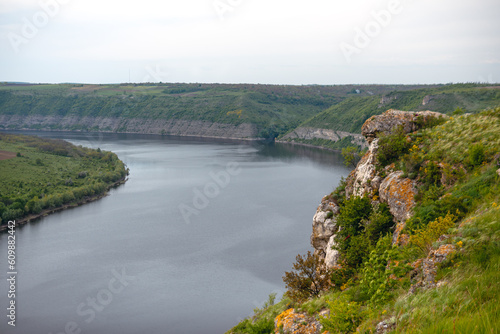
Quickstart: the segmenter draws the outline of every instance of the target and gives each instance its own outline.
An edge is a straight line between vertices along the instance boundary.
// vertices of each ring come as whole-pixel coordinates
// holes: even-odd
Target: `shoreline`
[[[107,196],[110,189],[116,188],[124,184],[128,181],[128,177],[124,177],[124,178],[109,185],[103,193],[91,196],[86,197],[79,201],[67,204],[51,209],[42,210],[39,214],[31,214],[20,219],[15,219],[15,227],[22,226],[40,219],[45,217],[51,214],[74,208],[81,206],[85,204],[93,202],[103,198]],[[0,227],[0,233],[5,233],[8,229],[8,224],[2,224]]]
[[[243,141],[254,142],[259,141],[263,141],[267,140],[266,138],[252,137],[229,137],[217,136],[195,135],[170,134],[152,133],[119,131],[115,132],[111,131],[89,131],[77,130],[55,129],[46,129],[18,128],[10,128],[8,129],[0,128],[0,132],[16,132],[20,131],[33,132],[58,132],[67,133],[72,132],[86,134],[84,133],[93,134],[106,134],[110,135],[115,134],[146,135],[150,136],[171,137],[177,137],[197,139],[211,139],[220,140]]]
[[[342,153],[340,152],[343,150],[339,149],[334,149],[322,146],[318,146],[310,144],[293,142],[279,140],[275,140],[276,143],[285,144],[287,144],[293,146],[297,145],[300,146],[312,148],[315,148],[332,152]]]

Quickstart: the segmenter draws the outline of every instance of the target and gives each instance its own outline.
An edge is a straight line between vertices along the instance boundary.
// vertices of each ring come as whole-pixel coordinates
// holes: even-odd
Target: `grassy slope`
[[[0,218],[4,224],[11,219],[19,219],[30,214],[37,214],[46,209],[52,209],[65,204],[75,203],[87,197],[105,193],[109,185],[125,177],[126,173],[125,167],[115,154],[108,152],[103,152],[75,146],[63,141],[43,139],[35,137],[6,134],[0,133],[0,150],[13,152],[21,154],[9,160],[0,160]]]
[[[411,111],[430,110],[445,113],[452,113],[456,108],[461,108],[466,112],[477,112],[500,105],[500,88],[487,88],[483,85],[465,84],[463,85],[452,85],[430,89],[426,88],[402,92],[391,92],[385,95],[386,103],[381,104],[381,96],[373,96],[357,98],[349,98],[315,116],[301,124],[301,126],[317,127],[356,133],[361,133],[361,127],[366,119],[374,115],[379,114],[389,109],[394,109]],[[422,103],[425,96],[432,96],[431,100],[424,106]]]
[[[409,270],[389,289],[382,293],[386,298],[374,301],[363,295],[363,287],[360,281],[366,263],[346,285],[347,289],[334,289],[327,292],[320,298],[316,298],[301,304],[295,304],[285,297],[280,303],[256,312],[256,316],[243,322],[227,333],[268,333],[258,329],[270,324],[276,315],[291,307],[307,312],[316,317],[320,310],[327,308],[327,300],[334,301],[341,297],[350,302],[357,302],[361,307],[362,320],[359,324],[358,331],[364,333],[373,333],[377,324],[382,320],[394,324],[393,333],[497,333],[500,326],[500,289],[498,283],[500,279],[500,177],[497,173],[500,162],[500,107],[496,111],[484,112],[479,115],[455,117],[442,125],[421,131],[413,137],[419,148],[404,154],[395,166],[405,167],[413,154],[413,161],[422,161],[426,164],[414,177],[420,184],[416,215],[424,218],[413,233],[421,230],[436,216],[428,213],[451,212],[461,217],[447,233],[448,237],[445,241],[437,242],[433,239],[432,247],[436,248],[442,244],[456,244],[457,251],[438,267],[436,281],[444,282],[440,288],[420,289],[413,294],[408,294],[409,283],[413,283]],[[451,173],[444,183],[437,183],[430,186],[425,184],[429,172],[426,167],[432,161],[443,163],[445,170],[452,171],[454,167],[467,170],[465,174]],[[411,263],[425,255],[411,242],[405,246],[395,248],[401,263]],[[380,272],[381,277],[389,273]]]
[[[128,118],[135,117],[171,119],[200,120],[233,124],[249,123],[256,124],[261,132],[260,137],[273,137],[294,128],[305,120],[351,96],[368,96],[372,94],[386,94],[395,90],[402,91],[429,86],[368,85],[364,86],[341,85],[337,86],[298,86],[242,84],[238,85],[224,84],[182,84],[132,85],[128,84],[116,85],[73,85],[69,84],[53,85],[14,85],[0,84],[0,114],[28,115],[33,114],[66,116],[67,115],[121,117]],[[360,93],[356,94],[356,89],[360,89]]]

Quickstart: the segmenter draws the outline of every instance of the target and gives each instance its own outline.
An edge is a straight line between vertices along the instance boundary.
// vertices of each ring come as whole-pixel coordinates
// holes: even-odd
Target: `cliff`
[[[500,107],[477,114],[464,114],[451,117],[431,111],[410,112],[391,110],[368,119],[362,126],[362,132],[370,146],[368,151],[348,177],[330,194],[323,198],[313,218],[311,242],[315,252],[303,261],[298,256],[292,272],[285,273],[284,279],[288,290],[281,303],[268,309],[268,319],[256,317],[252,324],[273,320],[275,333],[391,333],[438,332],[481,333],[494,332],[499,328],[500,294],[497,283],[500,278],[500,205]],[[307,292],[313,287],[323,289],[320,293]]]
[[[25,116],[21,115],[0,115],[0,122],[5,128],[21,130],[42,130],[46,131],[57,130],[68,130],[102,132],[111,132],[187,136],[234,139],[257,139],[258,132],[257,127],[253,124],[246,123],[238,124],[228,124],[206,121],[171,120],[161,119],[135,118],[110,117],[94,116],[80,116],[70,115],[66,116],[52,115],[42,115],[38,114]]]
[[[346,198],[367,196],[371,199],[372,205],[380,203],[387,204],[396,224],[393,239],[394,244],[399,240],[399,233],[404,227],[405,222],[411,215],[412,210],[415,205],[416,181],[405,177],[403,172],[394,169],[394,165],[390,165],[383,169],[377,169],[377,155],[379,147],[379,137],[390,134],[394,129],[400,127],[405,134],[413,133],[426,125],[432,119],[449,117],[442,114],[430,111],[408,112],[391,109],[380,115],[373,116],[366,121],[362,127],[362,133],[369,145],[369,149],[346,180],[345,191]],[[337,201],[330,196],[324,196],[313,218],[311,242],[316,254],[323,258],[329,267],[335,267],[338,263],[339,252],[335,249],[335,236],[339,229],[336,223],[339,207]]]
[[[323,146],[340,149],[344,146],[353,145],[362,148],[368,147],[365,139],[361,134],[342,131],[337,131],[329,129],[306,127],[298,127],[285,135],[278,140],[278,142],[283,142],[297,144],[303,144],[317,146]],[[330,146],[325,144],[331,142]]]

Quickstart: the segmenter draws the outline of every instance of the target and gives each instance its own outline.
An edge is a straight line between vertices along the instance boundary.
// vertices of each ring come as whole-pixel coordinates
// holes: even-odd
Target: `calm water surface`
[[[169,138],[124,135],[95,135],[46,133],[41,135],[63,138],[77,144],[116,152],[131,170],[129,181],[99,201],[49,216],[17,229],[17,327],[7,326],[7,296],[0,296],[0,333],[70,333],[76,328],[75,333],[171,333],[176,334],[223,333],[266,301],[269,293],[276,292],[279,296],[284,292],[283,273],[290,270],[296,255],[311,249],[309,242],[312,218],[322,196],[330,192],[348,172],[342,165],[338,154],[310,149],[276,145],[254,145]],[[0,292],[6,295],[7,249],[7,235],[0,236],[0,262]]]

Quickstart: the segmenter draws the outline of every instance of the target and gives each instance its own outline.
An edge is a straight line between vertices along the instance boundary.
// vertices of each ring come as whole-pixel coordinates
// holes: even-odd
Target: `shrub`
[[[296,302],[300,302],[304,301],[310,297],[316,297],[323,291],[330,287],[330,271],[319,256],[308,251],[307,256],[304,257],[299,254],[296,258],[297,262],[292,265],[295,271],[285,272],[285,276],[283,276],[283,281],[285,282],[287,289],[286,295]]]
[[[364,256],[368,254],[369,250],[369,242],[365,235],[361,235],[365,227],[365,223],[371,214],[372,208],[369,197],[351,197],[350,199],[345,201],[338,216],[337,223],[339,225],[340,229],[335,238],[336,248],[340,253],[342,258],[348,266],[356,268],[362,263]]]
[[[439,217],[435,220],[431,222],[425,227],[421,229],[416,231],[415,234],[410,237],[410,244],[414,245],[422,251],[426,255],[430,251],[432,247],[432,243],[435,241],[450,228],[453,227],[456,220],[456,216],[448,213],[445,217]]]
[[[242,321],[236,326],[232,329],[232,333],[238,334],[242,333],[255,334],[266,334],[274,332],[274,320],[272,319],[263,318],[253,321],[250,319],[246,319]]]
[[[349,146],[349,147],[342,148],[341,154],[344,159],[344,163],[346,167],[355,167],[358,162],[360,159],[360,152],[359,148],[353,146]]]
[[[389,209],[389,206],[385,203],[381,203],[374,206],[373,210],[369,217],[368,223],[367,223],[365,228],[365,232],[372,246],[375,246],[380,237],[384,235],[390,231],[394,224],[394,221]]]
[[[393,247],[391,235],[389,234],[377,242],[376,248],[371,252],[369,258],[364,264],[361,276],[359,287],[365,297],[372,305],[383,304],[390,300],[392,296],[391,292],[399,283],[399,279],[403,278],[412,266],[404,265],[403,256],[398,247]]]
[[[406,134],[402,126],[398,126],[390,134],[384,135],[380,135],[378,144],[379,146],[377,154],[377,160],[383,167],[395,161],[402,155],[408,152],[411,146],[411,142],[407,141]]]
[[[485,159],[485,149],[483,144],[481,143],[476,143],[478,144],[474,144],[469,147],[469,154],[468,158],[470,166],[478,166],[482,164]]]
[[[330,313],[327,317],[320,317],[320,322],[323,326],[325,330],[331,333],[354,333],[363,320],[364,314],[361,309],[361,305],[355,302],[350,302],[343,297],[327,302],[329,307]]]

